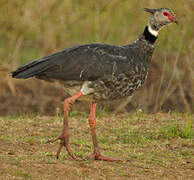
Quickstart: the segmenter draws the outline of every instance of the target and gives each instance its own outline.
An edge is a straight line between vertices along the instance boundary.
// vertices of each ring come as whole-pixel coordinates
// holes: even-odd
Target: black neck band
[[[148,29],[148,26],[146,26],[143,34],[145,36],[145,40],[149,41],[149,43],[154,44],[157,38],[157,37],[151,34]]]

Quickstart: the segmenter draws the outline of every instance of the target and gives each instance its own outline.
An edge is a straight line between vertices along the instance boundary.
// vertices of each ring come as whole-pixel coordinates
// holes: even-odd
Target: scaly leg
[[[87,159],[90,159],[101,160],[113,162],[114,161],[123,161],[119,159],[115,159],[107,157],[101,155],[99,150],[96,134],[96,128],[97,126],[95,114],[96,107],[96,103],[93,103],[91,106],[90,116],[89,121],[91,132],[94,148],[94,150],[93,154],[88,157]]]
[[[62,148],[64,145],[66,148],[66,149],[71,157],[76,160],[81,160],[81,159],[76,157],[73,153],[71,149],[71,147],[69,141],[69,134],[68,121],[68,117],[70,109],[73,104],[77,99],[83,95],[81,91],[78,92],[78,93],[71,97],[66,99],[64,102],[64,119],[63,130],[61,135],[49,141],[50,142],[52,143],[58,140],[60,140],[61,141],[57,152],[56,157],[58,158]]]

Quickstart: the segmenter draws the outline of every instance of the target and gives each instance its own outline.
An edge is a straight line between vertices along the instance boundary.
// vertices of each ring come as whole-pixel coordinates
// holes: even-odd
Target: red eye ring
[[[170,14],[167,12],[163,12],[164,17],[165,16],[168,16]]]

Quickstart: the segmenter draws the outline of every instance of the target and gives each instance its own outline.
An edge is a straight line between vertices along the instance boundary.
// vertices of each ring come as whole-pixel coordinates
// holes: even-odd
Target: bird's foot
[[[94,153],[87,157],[86,160],[96,160],[107,161],[111,162],[124,161],[121,159],[112,158],[104,156],[103,156],[99,153],[95,153],[94,151]]]
[[[75,156],[72,151],[71,148],[70,143],[69,145],[69,141],[63,134],[51,140],[47,141],[47,143],[53,143],[58,140],[59,140],[61,141],[59,145],[59,147],[56,154],[56,157],[58,160],[61,150],[64,145],[68,153],[73,159],[77,161],[81,161],[82,159]]]

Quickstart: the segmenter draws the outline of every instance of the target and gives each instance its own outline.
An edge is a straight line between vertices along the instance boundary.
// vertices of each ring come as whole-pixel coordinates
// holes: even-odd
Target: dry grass
[[[53,89],[53,85],[49,85],[41,83],[44,87],[41,94],[39,90],[39,82],[32,82],[33,85],[29,88],[30,82],[18,81],[10,80],[9,72],[22,64],[60,50],[77,44],[98,42],[102,43],[119,44],[126,44],[136,39],[143,29],[147,22],[148,15],[143,11],[143,7],[169,7],[175,10],[180,24],[179,26],[173,25],[162,30],[159,37],[148,79],[145,85],[136,94],[130,101],[120,102],[120,109],[128,112],[140,108],[147,112],[170,111],[194,112],[194,70],[194,65],[193,61],[194,57],[194,43],[193,39],[194,33],[193,29],[194,7],[191,0],[185,1],[182,0],[169,2],[168,0],[158,2],[151,0],[143,0],[140,5],[137,1],[102,0],[98,2],[94,1],[79,0],[73,1],[69,0],[63,1],[50,0],[40,1],[29,0],[22,3],[16,0],[9,1],[1,0],[0,22],[1,26],[0,37],[0,97],[1,102],[0,107],[0,114],[14,114],[18,113],[19,109],[12,109],[13,100],[23,101],[26,107],[22,109],[28,112],[42,112],[45,114],[54,114],[56,108],[51,108],[50,113],[47,108],[50,101],[43,95],[47,93],[46,87]],[[110,109],[118,110],[113,103],[109,105]],[[25,98],[18,97],[19,90]],[[37,94],[31,102],[31,94]],[[34,108],[35,104],[39,104],[38,108]],[[63,98],[61,94],[60,99],[59,104]],[[38,102],[40,98],[43,103]],[[26,93],[26,89],[31,92]],[[36,97],[40,94],[42,97]],[[56,96],[49,96],[53,98]],[[3,110],[6,108],[10,110]]]
[[[194,97],[194,65],[193,61],[194,57],[193,23],[194,15],[194,5],[192,0],[171,1],[167,0],[160,1],[146,0],[139,1],[131,0],[101,0],[97,1],[79,0],[67,0],[63,1],[51,0],[23,1],[13,0],[9,1],[0,0],[0,23],[1,27],[0,36],[0,115],[4,115],[0,120],[0,179],[4,180],[9,179],[150,179],[194,179],[194,131],[193,127]],[[130,160],[129,162],[109,163],[105,162],[87,161],[77,162],[72,160],[65,151],[57,161],[54,157],[58,144],[45,144],[47,140],[56,136],[60,133],[62,122],[61,112],[62,102],[65,96],[61,88],[56,85],[36,80],[13,80],[10,76],[9,72],[22,64],[63,49],[78,44],[99,42],[120,45],[129,43],[137,38],[142,31],[147,22],[148,15],[141,9],[145,7],[169,7],[175,10],[180,24],[179,26],[173,25],[164,29],[160,33],[148,78],[144,86],[128,101],[99,105],[101,110],[97,112],[99,143],[103,154]],[[72,147],[77,156],[84,157],[92,152],[92,145],[87,122],[88,113],[84,113],[73,110],[71,114],[70,122]],[[116,116],[104,113],[108,110],[117,111],[136,111],[132,114],[121,114]],[[87,111],[89,107],[79,101],[74,109]],[[167,114],[160,113],[147,115],[141,112],[156,112],[161,111],[170,112]],[[29,112],[37,114],[52,114],[56,117],[33,115],[28,116]],[[171,111],[192,113],[171,113]],[[28,115],[23,115],[25,111]]]
[[[98,131],[98,138],[102,153],[109,156],[115,157],[119,157],[123,159],[129,160],[129,162],[118,162],[114,163],[95,161],[83,161],[79,162],[72,160],[64,150],[59,159],[55,159],[55,153],[57,149],[58,143],[52,144],[46,144],[47,140],[60,134],[62,123],[62,116],[53,117],[29,115],[0,117],[0,124],[0,179],[4,180],[9,179],[102,179],[181,179],[191,180],[194,175],[194,130],[192,126],[192,120],[193,116],[186,114],[174,113],[149,115],[143,114],[140,110],[132,114],[121,114],[116,116],[109,114],[104,114],[102,117],[102,112],[97,111]],[[92,152],[92,144],[87,120],[88,114],[72,111],[70,119],[70,125],[71,141],[72,147],[76,155],[83,158]]]

